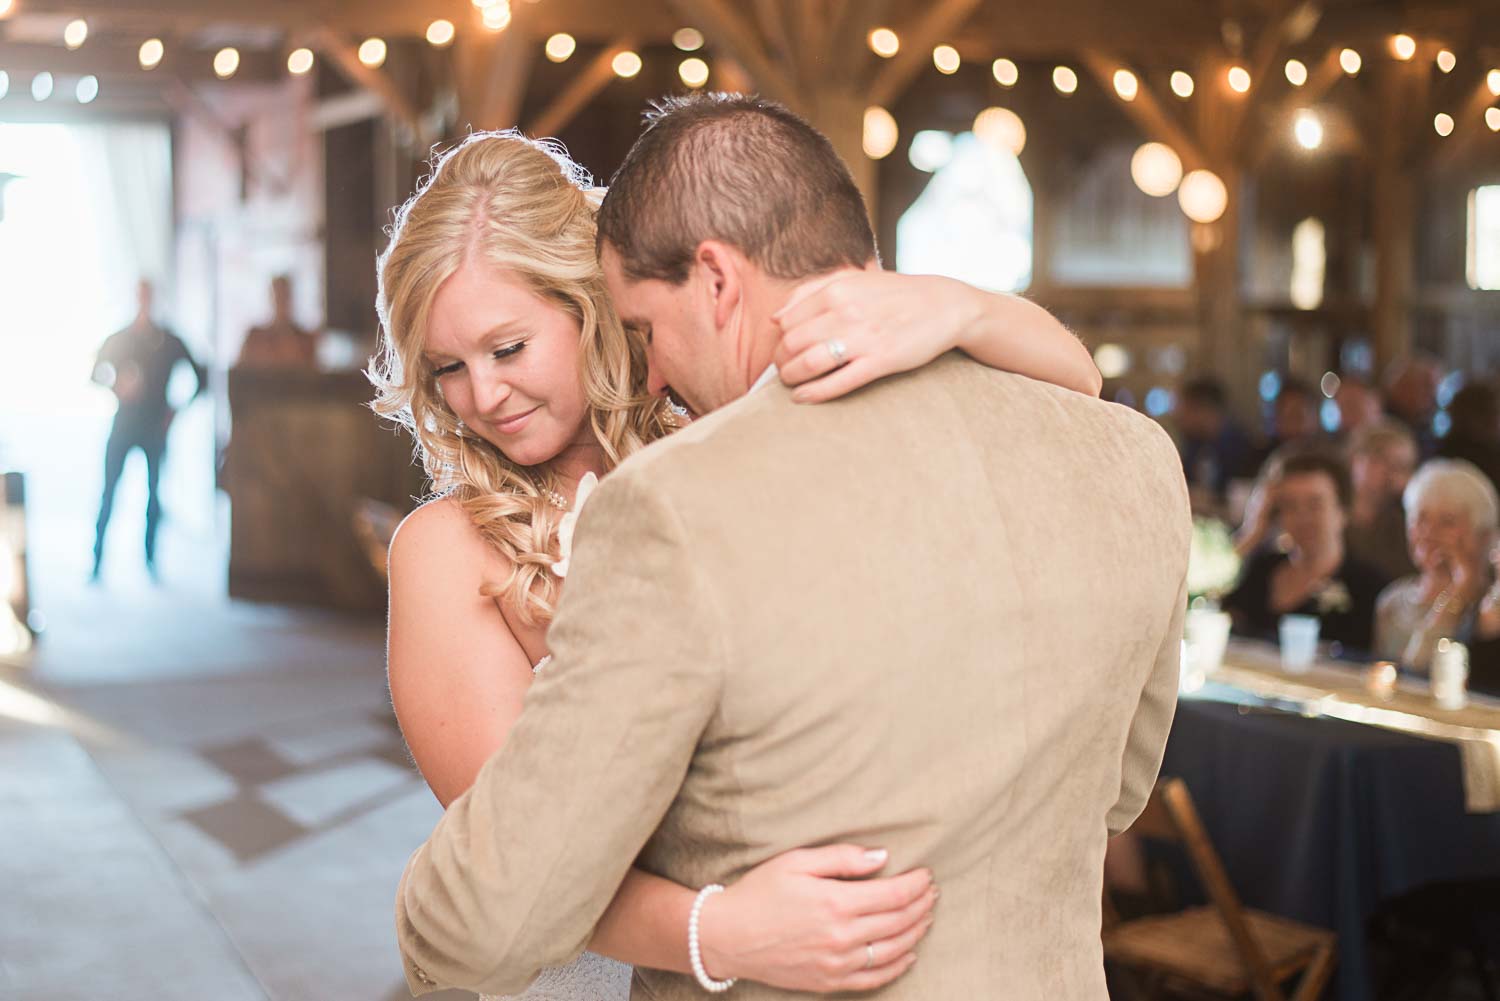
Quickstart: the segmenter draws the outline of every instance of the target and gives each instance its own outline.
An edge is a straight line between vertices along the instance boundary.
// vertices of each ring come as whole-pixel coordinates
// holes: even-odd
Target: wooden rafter
[[[335,64],[351,82],[376,95],[385,107],[388,116],[409,131],[412,141],[425,146],[437,137],[426,135],[420,114],[400,88],[381,70],[365,66],[360,60],[354,46],[333,30],[319,29],[308,33],[307,40],[310,45]]]
[[[530,35],[518,25],[512,24],[510,28],[498,34],[471,35],[460,40],[455,53],[455,83],[458,92],[461,126],[475,130],[492,130],[513,127],[519,124],[519,116],[536,48]]]
[[[567,126],[615,77],[612,64],[615,56],[622,50],[635,48],[634,39],[623,38],[599,53],[582,71],[577,74],[569,85],[531,121],[522,130],[530,136],[552,136]]]
[[[979,4],[979,0],[939,0],[914,25],[901,32],[902,41],[900,51],[879,70],[869,89],[869,102],[876,105],[888,105],[903,93],[931,56],[932,49],[959,29]]]

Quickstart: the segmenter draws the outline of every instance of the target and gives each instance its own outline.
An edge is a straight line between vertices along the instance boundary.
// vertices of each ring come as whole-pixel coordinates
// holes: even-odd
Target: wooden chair
[[[1105,959],[1121,974],[1122,985],[1131,993],[1153,996],[1168,992],[1238,997],[1249,994],[1259,1001],[1287,1001],[1282,985],[1300,973],[1292,1001],[1312,1001],[1320,996],[1334,968],[1337,936],[1331,931],[1244,908],[1233,888],[1199,818],[1186,785],[1180,779],[1170,778],[1159,781],[1144,812],[1130,830],[1139,837],[1182,844],[1211,904],[1174,913],[1120,921],[1106,894],[1103,943]]]

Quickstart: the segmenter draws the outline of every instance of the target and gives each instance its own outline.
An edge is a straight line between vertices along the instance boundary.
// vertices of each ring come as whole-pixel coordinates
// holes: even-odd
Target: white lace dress
[[[545,969],[522,995],[503,997],[481,995],[481,1001],[628,1001],[631,990],[632,967],[609,958],[586,952],[568,966]],[[546,656],[534,666],[533,673],[541,671],[551,660]]]

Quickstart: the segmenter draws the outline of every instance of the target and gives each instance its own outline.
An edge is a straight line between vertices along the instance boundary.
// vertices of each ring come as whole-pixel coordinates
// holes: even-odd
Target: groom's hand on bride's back
[[[873,990],[896,980],[916,963],[916,947],[930,929],[938,893],[929,870],[919,869],[893,877],[875,878],[887,862],[886,853],[849,845],[792,850],[762,863],[705,905],[701,920],[702,953],[707,971],[716,978],[737,977],[793,991],[826,993]]]

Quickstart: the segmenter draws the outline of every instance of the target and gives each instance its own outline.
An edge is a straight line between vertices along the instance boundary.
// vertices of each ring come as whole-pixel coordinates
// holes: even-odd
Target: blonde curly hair
[[[536,141],[510,130],[475,134],[433,159],[431,173],[397,212],[388,247],[378,260],[380,345],[367,373],[377,390],[372,409],[410,430],[435,496],[453,496],[482,535],[509,561],[510,577],[482,588],[533,624],[551,619],[559,582],[551,567],[558,556],[558,528],[562,515],[545,496],[561,484],[547,464],[527,467],[511,462],[497,447],[467,429],[446,403],[423,353],[432,303],[441,284],[457,271],[471,251],[527,284],[538,296],[571,314],[580,323],[581,371],[590,429],[606,457],[606,472],[637,450],[673,431],[676,421],[666,402],[646,392],[644,345],[624,329],[610,301],[595,250],[595,203],[587,189],[589,177],[557,144]]]

